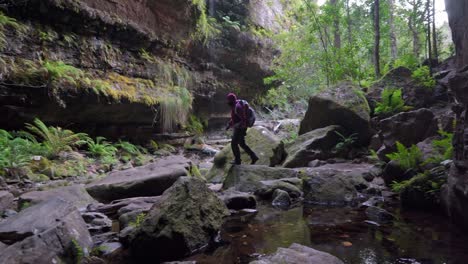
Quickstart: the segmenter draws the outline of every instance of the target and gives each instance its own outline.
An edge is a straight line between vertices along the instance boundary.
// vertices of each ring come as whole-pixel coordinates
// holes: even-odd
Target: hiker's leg
[[[251,149],[246,143],[245,140],[246,133],[246,129],[242,129],[241,134],[240,141],[239,139],[239,144],[251,158],[253,163],[255,163],[258,159],[257,155]]]
[[[240,164],[241,162],[241,158],[240,151],[239,147],[241,134],[239,130],[240,129],[234,129],[233,135],[232,137],[231,146],[234,157],[234,163],[236,164]]]

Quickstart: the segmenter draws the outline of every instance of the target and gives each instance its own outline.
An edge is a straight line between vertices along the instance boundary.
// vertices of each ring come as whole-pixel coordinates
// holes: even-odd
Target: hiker
[[[227,103],[231,108],[231,119],[226,129],[233,128],[233,132],[231,144],[232,151],[235,158],[232,164],[237,165],[241,165],[241,156],[239,147],[240,145],[251,158],[251,164],[255,164],[259,159],[255,153],[247,145],[245,141],[246,132],[248,127],[252,127],[255,121],[255,114],[246,101],[242,100],[238,100],[236,95],[233,93],[229,93],[227,96]]]

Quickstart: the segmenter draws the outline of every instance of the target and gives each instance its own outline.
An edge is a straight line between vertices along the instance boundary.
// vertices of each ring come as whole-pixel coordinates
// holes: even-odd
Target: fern
[[[416,82],[423,86],[424,87],[429,89],[433,89],[436,84],[436,83],[435,79],[431,76],[429,67],[427,66],[422,66],[415,70],[412,74],[412,78],[416,80]]]
[[[442,138],[437,140],[432,140],[432,145],[435,151],[432,155],[426,162],[427,163],[439,163],[445,160],[448,160],[453,158],[453,133],[446,132],[442,130],[439,130],[438,132]]]
[[[341,152],[347,150],[356,142],[358,136],[359,135],[355,133],[347,137],[337,131],[334,132],[340,137],[340,142],[335,145],[334,150],[337,152]]]
[[[146,216],[146,214],[145,213],[142,213],[138,214],[135,220],[135,221],[130,222],[129,225],[136,228],[140,227],[144,220]]]
[[[65,151],[70,151],[75,146],[79,146],[85,144],[91,140],[86,133],[74,133],[73,131],[60,128],[61,127],[48,127],[40,120],[36,118],[32,124],[26,124],[26,128],[32,133],[36,135],[43,140],[43,145],[47,150],[48,154],[47,156],[51,158],[56,157],[60,152]]]
[[[379,115],[380,114],[386,114],[399,112],[404,110],[405,105],[403,100],[402,97],[402,90],[400,89],[393,89],[387,88],[382,91],[381,100],[382,101],[377,103],[377,107],[375,109],[375,114]]]
[[[393,153],[385,155],[389,158],[389,159],[397,161],[403,169],[417,169],[422,159],[422,154],[419,148],[415,145],[413,145],[409,148],[407,148],[402,144],[400,142],[396,142],[397,150],[398,151]]]
[[[120,150],[126,154],[135,155],[135,156],[140,155],[142,154],[139,148],[135,145],[129,142],[125,141],[119,141],[115,146],[120,149]]]
[[[84,75],[83,71],[72,66],[66,64],[62,61],[45,61],[42,66],[46,73],[47,77],[50,82],[62,79],[66,80],[71,83],[76,85],[77,83]]]
[[[100,157],[109,156],[114,157],[117,151],[117,148],[105,140],[107,140],[103,137],[98,137],[97,136],[96,141],[90,140],[87,142],[88,146],[88,149],[92,155],[92,156],[96,157]]]

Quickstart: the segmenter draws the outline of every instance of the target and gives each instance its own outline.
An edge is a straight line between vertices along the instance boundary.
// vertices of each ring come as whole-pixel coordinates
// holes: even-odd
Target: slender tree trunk
[[[412,3],[413,9],[409,17],[408,25],[413,37],[413,53],[416,58],[419,58],[421,46],[419,37],[419,33],[417,28],[418,14],[418,8],[417,1],[413,0]]]
[[[390,6],[389,15],[390,37],[391,53],[392,60],[394,61],[397,59],[398,55],[397,42],[397,38],[395,32],[394,14],[395,6],[394,0],[389,0],[389,8]]]
[[[426,3],[427,27],[427,38],[428,52],[429,66],[431,74],[432,74],[432,47],[431,40],[432,42],[431,35],[431,15],[430,0],[427,0]]]
[[[375,73],[377,79],[381,76],[380,67],[380,0],[374,0],[374,33],[375,37],[374,50],[374,59]]]
[[[340,16],[339,11],[338,0],[330,0],[330,4],[331,4],[335,12],[334,19],[333,18],[334,36],[334,45],[335,49],[340,49],[341,47],[340,25]]]
[[[346,0],[346,5],[347,21],[348,39],[348,43],[351,47],[352,43],[352,39],[353,41],[352,34],[352,23],[351,19],[350,10],[349,0]]]
[[[436,13],[435,6],[435,0],[433,0],[432,5],[433,3],[432,10],[432,33],[433,41],[434,59],[438,61],[439,54],[438,53],[437,33],[436,29],[435,14]]]

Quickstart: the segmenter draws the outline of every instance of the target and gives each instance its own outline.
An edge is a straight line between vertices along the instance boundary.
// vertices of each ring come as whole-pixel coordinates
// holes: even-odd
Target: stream
[[[232,217],[225,223],[221,235],[226,243],[208,252],[190,257],[188,260],[195,260],[199,263],[247,263],[261,255],[275,253],[278,247],[288,247],[293,243],[299,243],[331,254],[350,264],[405,264],[409,263],[434,264],[461,264],[468,263],[468,237],[448,222],[447,218],[428,212],[402,211],[398,206],[389,209],[397,218],[392,224],[377,226],[366,223],[366,216],[363,209],[351,208],[337,208],[310,206],[301,205],[286,211],[279,210],[267,205],[261,205],[258,209],[258,213],[252,220],[248,221],[243,217]]]

